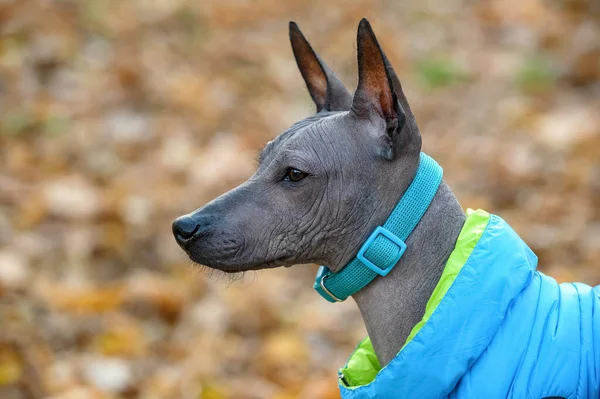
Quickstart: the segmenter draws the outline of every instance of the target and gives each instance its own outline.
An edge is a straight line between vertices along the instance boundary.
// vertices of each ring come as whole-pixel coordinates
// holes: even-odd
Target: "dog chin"
[[[254,270],[269,269],[284,266],[290,267],[291,265],[279,259],[258,262],[246,263],[239,263],[226,260],[207,259],[189,254],[189,257],[192,262],[198,265],[205,266],[209,268],[221,271],[225,273],[231,274]]]

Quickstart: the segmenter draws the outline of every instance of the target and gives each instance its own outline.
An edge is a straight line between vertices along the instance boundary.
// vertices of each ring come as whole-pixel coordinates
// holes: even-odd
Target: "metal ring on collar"
[[[342,302],[344,301],[338,298],[329,291],[326,287],[324,283],[324,281],[327,276],[325,273],[320,280],[319,285],[320,283],[320,286],[324,292],[337,302]]]

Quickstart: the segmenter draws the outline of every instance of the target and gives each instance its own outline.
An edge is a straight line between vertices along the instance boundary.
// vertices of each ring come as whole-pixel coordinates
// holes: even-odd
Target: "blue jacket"
[[[555,280],[536,270],[537,257],[504,220],[481,211],[471,212],[428,305],[423,320],[415,327],[401,351],[387,366],[381,369],[368,338],[359,345],[344,368],[340,369],[340,389],[343,398],[530,398],[561,397],[570,398],[600,398],[600,288],[577,283],[558,284]]]

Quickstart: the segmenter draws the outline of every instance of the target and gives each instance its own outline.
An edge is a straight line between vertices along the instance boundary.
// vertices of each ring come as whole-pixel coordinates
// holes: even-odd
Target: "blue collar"
[[[442,180],[442,169],[432,158],[421,152],[419,167],[412,182],[384,224],[376,228],[360,249],[356,257],[336,273],[331,272],[329,268],[323,265],[319,268],[314,286],[315,290],[329,302],[340,302],[362,289],[379,275],[384,276],[388,274],[399,261],[406,249],[405,242],[425,213],[434,197]]]

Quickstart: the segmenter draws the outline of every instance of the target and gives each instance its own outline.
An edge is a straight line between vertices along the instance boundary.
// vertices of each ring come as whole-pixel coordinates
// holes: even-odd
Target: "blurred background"
[[[355,303],[329,304],[313,292],[314,264],[248,274],[233,281],[190,264],[172,237],[170,223],[245,180],[254,172],[257,150],[292,123],[315,112],[294,61],[287,37],[288,20],[296,20],[316,49],[352,90],[356,86],[355,35],[359,19],[368,17],[403,83],[424,135],[424,149],[445,167],[445,177],[465,208],[482,208],[506,218],[539,255],[541,269],[559,280],[600,284],[600,3],[596,0],[418,0],[387,1],[211,0],[0,0],[0,397],[4,399],[215,398],[337,398],[336,372],[365,332]]]

